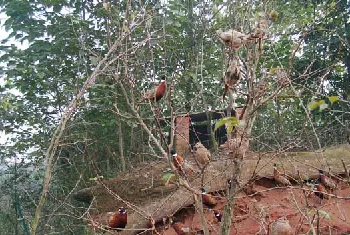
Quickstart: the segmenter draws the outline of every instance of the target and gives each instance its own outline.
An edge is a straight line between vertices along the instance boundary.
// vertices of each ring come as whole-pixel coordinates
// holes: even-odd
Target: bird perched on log
[[[214,213],[215,218],[219,221],[217,222],[221,222],[222,217],[222,213],[216,210],[213,211]]]
[[[109,218],[108,221],[108,226],[111,228],[119,230],[125,228],[125,227],[127,224],[127,214],[126,210],[122,207],[120,207],[118,211],[118,212],[113,213]]]
[[[198,164],[200,168],[204,168],[210,161],[211,157],[210,151],[207,149],[206,148],[202,143],[198,142],[197,142],[194,147],[194,153],[193,151],[194,157],[194,158]]]
[[[315,183],[315,187],[317,188],[313,189],[317,191],[314,191],[315,195],[319,197],[321,200],[325,199],[329,199],[329,195],[326,193],[328,193],[325,187],[320,183],[316,184]]]
[[[276,221],[272,222],[269,226],[269,228],[268,235],[292,235],[293,233],[293,231],[290,225],[288,220],[284,219],[279,219]]]
[[[184,235],[188,233],[189,232],[189,228],[185,228],[184,225],[175,218],[173,218],[171,223],[173,228],[175,231],[177,235]]]
[[[216,31],[216,33],[221,41],[225,46],[228,46],[234,49],[234,50],[238,50],[240,48],[244,45],[246,41],[247,35],[238,31],[230,29],[231,30],[225,31],[225,32],[220,29]]]
[[[166,80],[165,82],[165,77],[163,74],[160,84],[154,88],[154,89],[143,94],[140,102],[144,101],[157,102],[163,97],[166,91],[167,87]]]
[[[176,153],[176,150],[171,150],[171,153],[173,160],[172,160],[175,167],[179,172],[185,175],[190,175],[196,172],[193,167],[190,163],[184,160],[184,158]]]
[[[206,193],[206,190],[203,188],[201,188],[202,192],[202,200],[203,204],[209,207],[213,207],[217,204],[217,200],[211,195]]]
[[[325,175],[323,170],[319,170],[319,181],[324,185],[326,189],[328,189],[332,191],[336,189],[336,185],[334,181]]]
[[[280,174],[279,170],[278,169],[276,164],[275,163],[273,168],[274,170],[274,180],[279,184],[285,186],[290,186],[291,184],[289,180],[281,175]]]

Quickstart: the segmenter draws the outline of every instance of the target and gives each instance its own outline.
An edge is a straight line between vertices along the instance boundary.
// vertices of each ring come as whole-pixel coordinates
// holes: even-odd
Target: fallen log
[[[161,222],[164,217],[172,215],[176,213],[179,209],[190,206],[194,203],[193,193],[184,187],[180,187],[168,196],[158,201],[153,202],[147,205],[141,206],[140,209],[149,213],[148,216],[156,222]],[[229,177],[224,172],[232,172],[233,164],[225,164],[221,161],[216,161],[218,162],[213,162],[208,166],[204,172],[204,186],[208,192],[215,191],[224,190],[227,186],[227,180]],[[151,227],[150,220],[136,213],[132,213],[128,218],[128,224],[126,229],[132,229],[130,230],[123,231],[123,234],[134,234],[142,228],[147,228]],[[196,189],[200,193],[200,189],[202,186],[201,181],[201,177],[199,174],[197,178],[190,182],[190,187]]]
[[[103,180],[103,183],[112,191],[117,194],[122,198],[135,205],[139,210],[145,212],[140,214],[136,213],[114,197],[100,184],[78,191],[74,196],[76,200],[88,202],[94,197],[94,205],[91,207],[98,210],[90,212],[95,215],[94,219],[102,225],[106,225],[108,211],[117,211],[120,206],[124,206],[128,211],[128,224],[126,230],[121,233],[126,235],[134,234],[150,227],[150,221],[151,217],[155,222],[161,222],[164,217],[174,214],[182,208],[192,205],[194,201],[192,193],[183,187],[178,187],[174,185],[163,185],[162,178],[164,171],[168,166],[166,162],[151,162],[143,165],[127,173],[121,174],[115,179]],[[319,163],[303,156],[283,156],[272,153],[265,156],[259,161],[257,155],[245,159],[240,180],[243,185],[252,177],[254,170],[256,175],[263,177],[272,178],[272,166],[274,162],[283,162],[283,172],[298,180],[300,174],[304,174],[310,178],[316,178],[318,173],[317,169],[323,166]],[[217,160],[210,162],[204,172],[204,186],[208,192],[224,190],[227,186],[226,182],[231,176],[233,168],[233,161],[229,158],[216,158]],[[342,167],[341,163],[337,157],[327,157],[327,161],[332,163],[332,174],[342,173]],[[190,180],[191,187],[198,191],[202,185],[201,175],[197,175]],[[350,164],[350,158],[345,158],[345,164]],[[288,157],[288,161],[284,160]],[[259,162],[259,166],[255,166]]]

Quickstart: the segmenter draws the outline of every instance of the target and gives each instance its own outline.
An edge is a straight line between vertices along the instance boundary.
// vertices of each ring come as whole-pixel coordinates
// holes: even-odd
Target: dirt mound
[[[249,153],[244,162],[241,179],[242,186],[252,177],[254,171],[258,179],[255,183],[255,188],[264,192],[264,198],[248,197],[244,194],[239,194],[235,209],[233,234],[266,234],[267,224],[282,216],[287,216],[296,232],[300,234],[304,233],[308,228],[302,213],[307,213],[307,205],[303,191],[299,189],[271,189],[276,186],[272,179],[272,167],[275,162],[281,164],[281,172],[286,174],[289,179],[296,184],[301,180],[306,180],[318,177],[318,168],[328,169],[325,164],[329,164],[333,178],[340,180],[337,175],[344,172],[343,164],[339,159],[343,159],[346,166],[350,166],[350,148],[346,146],[341,146],[318,152],[290,153]],[[90,212],[90,223],[96,224],[102,227],[106,225],[108,211],[116,211],[121,206],[127,207],[129,216],[127,229],[149,229],[151,216],[157,222],[161,222],[164,216],[175,214],[181,218],[182,208],[189,208],[193,203],[192,193],[182,187],[171,185],[164,186],[162,179],[163,174],[168,168],[168,163],[158,161],[140,165],[127,173],[121,174],[116,178],[102,181],[103,185],[97,183],[92,187],[80,190],[73,196],[77,200],[92,203]],[[230,151],[221,147],[219,153],[213,156],[213,160],[205,170],[203,180],[201,174],[196,174],[190,178],[191,187],[199,190],[204,185],[208,192],[214,192],[226,189],[226,182],[233,168],[233,161],[230,157]],[[322,232],[326,229],[346,231],[350,218],[350,214],[333,211],[338,208],[350,210],[349,201],[334,198],[323,203],[322,210],[333,215],[330,219],[320,218]],[[200,224],[198,216],[189,210],[189,214],[183,218],[184,222],[194,229],[200,229]],[[219,227],[211,211],[207,210],[206,215],[214,235]],[[345,187],[337,191],[337,195],[350,195],[350,190]],[[225,202],[221,195],[220,202],[215,209],[221,210]],[[171,228],[165,231],[166,234],[175,234]],[[308,201],[313,203],[316,198],[313,194]],[[135,231],[128,230],[122,233],[126,234],[136,233]],[[297,204],[291,199],[294,194]],[[301,213],[296,205],[300,205]],[[129,201],[128,206],[123,200]],[[336,220],[331,218],[341,218]]]
[[[320,234],[325,235],[331,234],[333,235],[350,234],[350,200],[335,198],[334,197],[329,200],[323,200],[320,204],[320,199],[305,186],[305,190],[294,188],[283,189],[264,187],[265,185],[275,186],[271,179],[264,178],[256,182],[254,189],[262,193],[264,196],[248,196],[243,193],[238,193],[236,204],[233,211],[231,235],[235,235],[242,234],[246,235],[257,234],[267,234],[269,224],[282,217],[288,219],[293,230],[293,234],[310,234],[310,224],[304,215],[306,214],[310,215],[311,222],[317,230],[317,221],[319,221]],[[195,231],[203,230],[198,213],[194,213],[194,208],[182,209],[174,215],[178,219],[195,234]],[[222,211],[225,204],[225,198],[218,197],[219,203],[212,209],[205,209],[205,217],[208,222],[211,234],[218,234],[220,229],[220,224],[214,216],[213,210]],[[338,185],[340,189],[335,192],[338,197],[348,197],[350,194],[350,187],[344,184]],[[175,231],[170,227],[159,226],[160,231],[165,235],[176,235]],[[316,214],[319,209],[319,216]]]

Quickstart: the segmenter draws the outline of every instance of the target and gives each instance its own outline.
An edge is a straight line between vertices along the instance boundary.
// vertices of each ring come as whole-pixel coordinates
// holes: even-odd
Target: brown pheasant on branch
[[[178,170],[179,173],[186,176],[187,175],[191,175],[195,173],[196,173],[196,171],[193,167],[189,162],[185,161],[183,157],[177,154],[176,150],[171,150],[172,159],[174,167]]]
[[[264,37],[267,33],[268,26],[266,20],[263,19],[258,21],[257,26],[254,31],[255,32],[252,32],[249,36],[249,38],[258,38],[263,39]]]
[[[138,104],[144,101],[157,102],[163,97],[166,91],[167,87],[166,80],[165,82],[165,77],[163,74],[160,84],[155,87],[154,89],[143,94],[140,101],[139,100]]]
[[[225,98],[225,97],[227,93],[230,89],[234,89],[234,85],[238,83],[242,76],[241,72],[240,67],[238,64],[238,62],[236,59],[232,59],[228,68],[227,69],[224,79],[225,86],[224,90],[223,99],[224,102]]]
[[[247,35],[238,31],[234,30],[231,29],[227,31],[223,31],[220,29],[216,31],[216,33],[221,41],[224,45],[232,48],[235,50],[237,50],[242,47],[245,43],[246,41]]]
[[[211,155],[210,152],[202,143],[198,142],[197,142],[194,147],[193,149],[194,149],[193,153],[195,161],[196,161],[201,169],[202,169],[209,163],[211,159]]]
[[[262,41],[267,34],[268,27],[267,22],[267,21],[263,19],[258,21],[257,26],[254,30],[253,32],[248,35],[247,40],[258,39],[259,47],[259,48],[260,53],[262,49]]]

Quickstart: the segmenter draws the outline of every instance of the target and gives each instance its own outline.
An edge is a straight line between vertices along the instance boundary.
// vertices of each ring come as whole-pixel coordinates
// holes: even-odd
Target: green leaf
[[[336,96],[332,96],[328,97],[328,98],[332,105],[334,102],[341,100],[340,99],[340,98]]]
[[[309,110],[313,110],[317,108],[323,104],[325,104],[325,100],[321,100],[317,101],[314,100],[310,102],[307,106]]]
[[[177,180],[177,177],[174,173],[168,172],[164,174],[162,178],[162,180],[165,186],[166,185],[167,185]]]
[[[233,127],[236,125],[233,125],[230,123],[227,128],[227,134],[231,134],[232,130],[233,132]]]
[[[326,211],[322,210],[311,209],[308,213],[311,215],[316,215],[317,213],[321,216],[327,219],[331,219],[330,213],[329,215]]]
[[[235,117],[225,117],[227,118],[220,119],[215,125],[214,131],[215,131],[222,126],[226,124],[228,124],[228,128],[227,132],[229,132],[229,128],[231,128],[231,133],[233,128],[233,127],[238,125],[239,123],[238,119]]]

